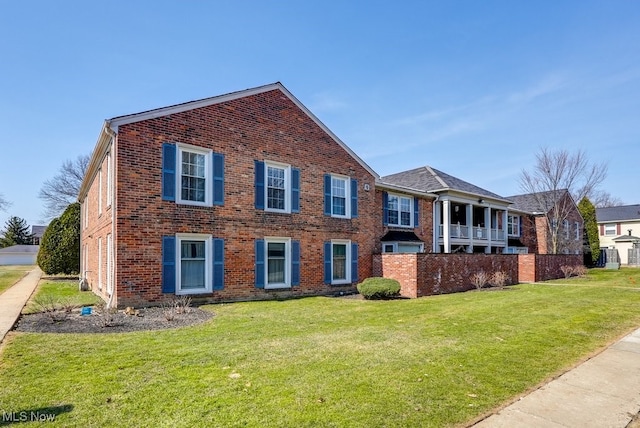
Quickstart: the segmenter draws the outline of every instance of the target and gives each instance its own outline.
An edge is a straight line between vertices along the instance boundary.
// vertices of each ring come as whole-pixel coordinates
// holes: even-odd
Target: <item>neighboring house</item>
[[[10,247],[0,248],[0,265],[35,265],[39,248],[39,246],[33,245],[15,245]]]
[[[336,293],[353,290],[356,283],[372,274],[372,255],[381,244],[371,237],[381,236],[383,228],[376,198],[376,173],[324,125],[280,83],[106,120],[102,129],[78,197],[81,204],[81,272],[92,290],[118,306],[156,304],[181,294],[205,301],[249,300]],[[413,194],[428,198],[424,191]]]
[[[515,249],[511,252],[525,252],[541,254],[582,254],[583,248],[583,235],[584,221],[572,197],[566,189],[561,190],[517,195],[506,197],[514,203],[509,209],[509,214],[507,219],[509,240],[509,246]]]
[[[640,248],[640,204],[623,206],[600,208],[596,208],[596,215],[599,231],[599,235],[600,247],[604,249],[617,249],[621,264],[630,264],[639,265],[637,259],[629,259],[630,250],[634,248]]]
[[[31,228],[31,232],[33,239],[33,245],[40,245],[41,243],[42,238],[47,227],[48,226],[34,225]]]
[[[390,216],[393,207],[405,205],[407,210],[412,209],[411,200],[398,200],[399,195],[393,192],[391,186],[413,189],[432,196],[423,202],[422,212],[427,211],[429,216],[425,217],[427,230],[423,230],[419,239],[425,243],[424,248],[426,252],[445,253],[461,252],[474,253],[502,253],[508,245],[507,238],[507,212],[510,201],[494,193],[428,166],[418,168],[387,176],[381,177],[378,186],[382,194],[382,202],[384,209],[384,225],[390,230],[389,234],[395,237],[397,227],[406,225],[397,221],[397,215]],[[412,218],[405,215],[405,223]]]

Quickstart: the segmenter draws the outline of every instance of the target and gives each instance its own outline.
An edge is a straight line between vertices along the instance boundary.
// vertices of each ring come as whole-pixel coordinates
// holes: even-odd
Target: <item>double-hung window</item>
[[[180,188],[178,194],[178,202],[190,204],[206,205],[210,203],[210,190],[211,180],[207,173],[210,170],[209,159],[210,150],[207,150],[179,145],[179,166]]]
[[[616,224],[605,224],[604,227],[604,235],[607,236],[611,236],[616,235],[616,233],[617,229]]]
[[[255,208],[266,211],[282,213],[296,213],[300,211],[300,170],[289,165],[270,161],[261,161],[255,160]]]
[[[575,240],[580,240],[581,238],[581,226],[579,222],[576,222],[574,223],[575,227]]]
[[[332,176],[331,179],[331,200],[332,210],[331,215],[339,217],[348,217],[349,213],[347,201],[349,200],[348,178]]]
[[[255,241],[255,284],[257,288],[272,289],[278,289],[289,288],[300,284],[300,242],[287,237],[268,237]]]
[[[162,174],[162,196],[164,200],[174,201],[181,204],[205,206],[224,205],[224,155],[215,153],[210,149],[179,143],[164,143],[163,147]]]
[[[289,166],[266,163],[266,201],[267,199],[266,209],[274,211],[287,212],[289,211],[289,198],[286,196],[290,193],[287,189],[289,188]]]
[[[518,215],[508,215],[507,218],[507,232],[509,236],[520,236],[520,216]]]
[[[349,240],[334,240],[325,242],[324,247],[324,271],[325,283],[335,285],[350,284],[358,280],[358,244],[353,243]]]
[[[163,293],[174,293],[179,295],[211,293],[215,290],[222,290],[224,286],[224,239],[216,239],[208,234],[177,234],[173,236],[164,236],[162,247],[162,289]]]
[[[334,217],[341,218],[354,218],[358,217],[358,180],[345,176],[330,174],[325,174],[324,179],[324,214]]]
[[[391,225],[403,227],[413,227],[412,217],[414,198],[397,195],[390,194],[388,196],[387,208],[388,212],[388,224]]]

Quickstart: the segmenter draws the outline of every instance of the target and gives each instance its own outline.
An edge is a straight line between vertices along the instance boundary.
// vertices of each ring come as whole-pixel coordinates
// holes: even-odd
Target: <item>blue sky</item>
[[[13,204],[7,212],[0,212],[0,229],[11,214],[22,217],[30,224],[41,224],[43,208],[37,193],[43,182],[55,175],[64,161],[92,151],[104,119],[240,90],[279,81],[382,176],[427,164],[504,196],[521,193],[518,180],[521,170],[530,168],[540,147],[586,151],[592,160],[608,162],[609,174],[602,188],[628,204],[640,203],[639,177],[640,153],[640,2],[634,1],[363,1],[109,1],[0,1],[0,193]]]

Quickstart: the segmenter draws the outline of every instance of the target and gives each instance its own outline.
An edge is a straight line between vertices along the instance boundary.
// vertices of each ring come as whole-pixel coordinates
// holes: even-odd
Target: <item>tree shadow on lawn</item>
[[[44,407],[32,409],[28,409],[15,411],[11,411],[6,409],[2,409],[2,413],[0,421],[0,426],[5,426],[22,423],[37,422],[54,422],[58,415],[73,411],[74,406],[70,404],[64,404],[66,405]]]

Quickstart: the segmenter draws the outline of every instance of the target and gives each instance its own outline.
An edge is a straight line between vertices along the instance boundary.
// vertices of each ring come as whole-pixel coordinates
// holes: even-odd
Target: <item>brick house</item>
[[[509,246],[517,252],[524,252],[540,254],[583,254],[583,237],[584,221],[574,200],[566,189],[560,190],[517,195],[506,197],[514,203],[509,209],[509,214],[507,218]]]
[[[81,272],[90,288],[116,306],[157,304],[176,295],[189,295],[203,301],[247,300],[336,293],[351,290],[358,281],[372,275],[372,254],[380,249],[375,237],[382,234],[376,188],[377,174],[326,127],[279,82],[247,90],[106,120],[103,126],[79,194],[81,205]],[[428,202],[422,201],[425,228],[429,219]],[[422,192],[411,192],[416,196],[428,197]]]

